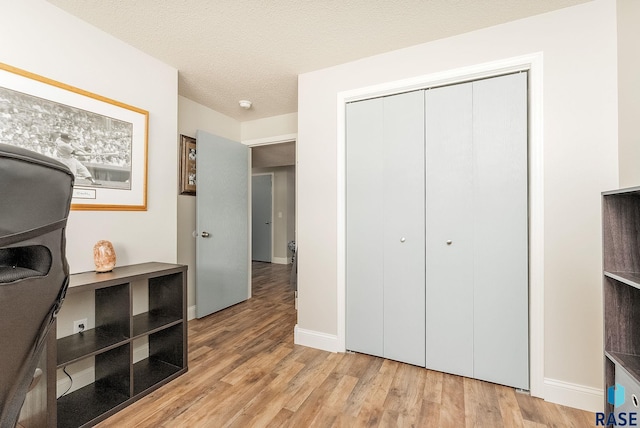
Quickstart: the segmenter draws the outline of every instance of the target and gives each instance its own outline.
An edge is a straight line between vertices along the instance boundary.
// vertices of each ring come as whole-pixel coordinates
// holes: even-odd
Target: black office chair
[[[27,150],[0,143],[0,428],[13,428],[16,424],[45,342],[45,338],[62,303],[68,284],[68,266],[65,255],[65,228],[71,201],[74,177],[67,167],[51,158]]]

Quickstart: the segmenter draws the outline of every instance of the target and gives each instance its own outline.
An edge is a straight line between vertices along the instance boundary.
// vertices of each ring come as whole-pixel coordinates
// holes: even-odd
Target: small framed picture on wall
[[[180,194],[185,195],[196,195],[196,142],[195,138],[190,137],[180,134]]]

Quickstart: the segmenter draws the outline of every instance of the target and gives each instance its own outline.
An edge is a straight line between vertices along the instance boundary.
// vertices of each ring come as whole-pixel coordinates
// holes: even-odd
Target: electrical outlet
[[[74,321],[73,326],[73,333],[77,333],[83,331],[87,329],[87,319],[85,318],[86,319],[82,319]]]

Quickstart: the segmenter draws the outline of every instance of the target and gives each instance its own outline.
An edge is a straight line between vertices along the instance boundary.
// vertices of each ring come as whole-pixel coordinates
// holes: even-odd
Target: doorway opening
[[[296,241],[296,140],[250,146],[251,160],[251,235],[252,285],[258,276],[281,276],[286,270],[294,292],[296,283],[295,255]]]

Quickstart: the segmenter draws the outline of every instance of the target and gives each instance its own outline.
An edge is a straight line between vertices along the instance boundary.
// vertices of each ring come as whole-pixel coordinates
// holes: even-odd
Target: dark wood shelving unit
[[[47,382],[56,385],[56,368],[62,368],[89,358],[94,358],[95,382],[55,399],[55,387],[48,389],[54,394],[47,402],[56,404],[50,413],[48,426],[67,427],[90,427],[101,421],[187,371],[187,341],[186,266],[154,262],[115,268],[112,272],[100,274],[89,272],[71,275],[68,294],[83,293],[95,293],[95,328],[58,339],[50,339],[56,349],[57,359],[53,368],[47,370]],[[132,312],[134,296],[132,282],[148,281],[148,311],[134,316]],[[148,357],[134,363],[133,357],[134,340],[148,338]]]
[[[604,354],[605,358],[604,377],[604,409],[605,413],[618,412],[638,411],[630,397],[635,394],[640,399],[640,210],[640,187],[602,192],[603,248]],[[615,407],[607,401],[607,388],[617,383],[624,386],[627,396],[623,406]]]

